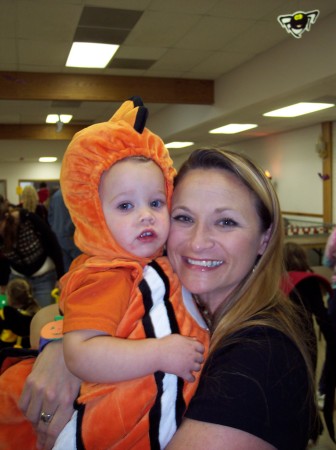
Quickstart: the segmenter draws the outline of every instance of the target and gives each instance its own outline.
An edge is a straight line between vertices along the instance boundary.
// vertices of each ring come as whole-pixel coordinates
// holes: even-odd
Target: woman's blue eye
[[[119,210],[125,211],[131,209],[133,207],[131,203],[122,203],[118,205],[117,208],[117,209],[121,209]]]
[[[192,222],[192,219],[189,217],[185,215],[180,214],[178,215],[172,216],[172,219],[175,221],[179,222],[183,222],[187,223]]]
[[[232,219],[228,218],[225,218],[218,221],[218,224],[224,227],[233,227],[237,225],[237,222]]]

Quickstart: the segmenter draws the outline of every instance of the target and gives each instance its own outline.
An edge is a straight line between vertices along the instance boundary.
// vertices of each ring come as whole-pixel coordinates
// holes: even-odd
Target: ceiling
[[[336,107],[320,112],[293,119],[278,119],[261,116],[267,111],[301,101],[336,101],[336,0],[70,0],[0,0],[0,161],[15,161],[23,151],[5,151],[8,140],[42,139],[67,140],[78,129],[93,123],[107,120],[125,98],[134,94],[142,96],[150,114],[148,124],[149,128],[161,135],[166,143],[175,140],[193,141],[195,145],[188,150],[204,145],[229,145],[246,140],[329,121],[336,121]],[[78,40],[91,40],[120,43],[120,48],[107,69],[84,69],[66,68],[65,63],[74,38]],[[308,12],[317,9],[321,12],[315,23],[297,39],[280,26],[277,16],[301,11]],[[52,125],[53,136],[45,132],[45,118],[48,113],[68,113],[74,116],[72,123],[57,134]],[[211,135],[208,130],[233,122],[245,122],[258,124],[258,128],[234,135]],[[106,95],[98,95],[94,89],[99,80],[115,85],[120,84],[126,89],[106,91]],[[71,84],[65,88],[58,86],[59,79],[52,74],[59,74],[67,80],[71,77]],[[38,156],[38,147],[34,153],[31,149],[25,159],[33,162]],[[60,146],[57,157],[61,158],[65,147]]]

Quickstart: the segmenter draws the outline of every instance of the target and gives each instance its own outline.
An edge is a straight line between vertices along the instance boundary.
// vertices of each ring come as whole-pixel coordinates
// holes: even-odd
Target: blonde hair
[[[268,326],[279,330],[289,337],[298,347],[306,363],[310,375],[311,383],[313,390],[313,371],[308,349],[304,337],[304,331],[298,326],[297,312],[293,303],[280,291],[280,279],[284,272],[283,263],[283,241],[284,235],[282,218],[278,198],[270,181],[264,174],[262,170],[246,157],[233,152],[216,149],[201,149],[193,152],[188,159],[182,166],[175,180],[175,186],[182,180],[189,171],[197,169],[214,169],[228,171],[236,176],[249,190],[253,196],[257,213],[260,220],[261,232],[269,231],[269,239],[265,252],[259,256],[254,267],[239,284],[236,288],[217,310],[214,318],[210,350],[210,354],[220,347],[231,344],[235,334],[244,328],[255,326]]]
[[[35,213],[39,200],[38,194],[35,188],[31,185],[26,185],[28,186],[25,186],[21,195],[21,197],[22,207],[30,212]]]

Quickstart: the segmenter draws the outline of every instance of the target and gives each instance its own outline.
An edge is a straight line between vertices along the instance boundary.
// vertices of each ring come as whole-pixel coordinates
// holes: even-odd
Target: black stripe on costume
[[[76,431],[76,449],[79,450],[85,450],[85,448],[82,433],[82,428],[85,409],[85,404],[78,404],[76,401],[75,408],[77,410]]]
[[[154,376],[157,388],[157,395],[154,403],[152,407],[149,412],[149,430],[150,446],[151,450],[161,450],[159,439],[159,425],[161,421],[161,398],[163,394],[163,379],[165,374],[160,371],[154,372]]]
[[[151,295],[151,291],[145,279],[142,279],[140,283],[139,284],[139,289],[142,295],[143,302],[145,311],[144,315],[142,319],[142,322],[146,337],[149,338],[156,338],[153,326],[149,313],[153,305],[153,301]]]
[[[177,333],[179,333],[179,329],[175,314],[173,308],[173,307],[169,299],[170,293],[170,284],[169,280],[167,276],[161,267],[156,261],[152,261],[149,265],[150,266],[156,271],[161,278],[165,286],[165,289],[164,302],[167,312],[172,334]]]

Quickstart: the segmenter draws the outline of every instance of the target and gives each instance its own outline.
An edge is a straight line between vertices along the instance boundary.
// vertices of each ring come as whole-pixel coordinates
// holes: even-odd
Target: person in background
[[[331,278],[332,294],[329,298],[327,306],[328,308],[328,312],[333,329],[335,341],[336,339],[336,228],[334,228],[327,240],[322,261],[323,265],[332,269],[333,272]],[[324,410],[329,410],[330,414],[333,414],[333,412],[335,401],[336,377],[335,368],[336,366],[334,362],[331,366],[324,365],[319,383],[319,393],[322,402],[324,399]]]
[[[46,182],[42,181],[43,182],[40,182],[38,191],[39,202],[42,204],[46,204],[44,203],[48,201],[50,194],[50,192]]]
[[[8,283],[6,291],[7,303],[0,311],[0,330],[1,334],[0,339],[0,348],[15,346],[16,347],[29,348],[30,344],[29,333],[30,335],[30,324],[33,317],[39,309],[39,306],[33,297],[31,284],[27,280],[20,278],[14,278]]]
[[[20,206],[30,212],[35,213],[39,216],[46,221],[48,221],[48,211],[45,205],[39,202],[39,197],[35,187],[31,185],[24,186],[21,196],[21,201]]]
[[[332,296],[329,298],[328,305],[328,312],[331,320],[335,335],[336,337],[336,227],[330,235],[327,242],[324,253],[322,262],[324,266],[331,268],[333,272],[331,279],[331,284],[333,292]]]
[[[198,389],[188,408],[181,426],[166,449],[221,450],[247,449],[252,450],[305,450],[317,412],[314,397],[315,391],[313,370],[300,319],[293,304],[280,289],[283,259],[283,227],[279,203],[273,187],[262,171],[248,159],[235,153],[213,149],[195,150],[180,170],[176,180],[172,204],[171,225],[168,243],[168,257],[185,289],[193,293],[211,327],[211,341],[210,354],[203,369]],[[21,408],[37,429],[39,448],[49,449],[73,412],[73,401],[76,397],[80,381],[67,370],[64,364],[62,341],[56,341],[47,345],[37,359],[32,373],[20,363],[11,368],[0,377],[1,402],[16,411],[15,417],[19,420],[15,396],[9,399],[5,390],[7,381],[14,371],[17,389],[30,373],[20,400]],[[55,313],[53,306],[42,310],[34,317],[32,340],[36,344],[42,324],[50,321]],[[47,423],[41,420],[42,413],[51,415]],[[21,419],[16,428],[21,428],[25,421]],[[22,369],[23,374],[16,373]]]
[[[48,223],[35,214],[21,208],[14,210],[9,210],[7,202],[0,200],[0,252],[2,256],[1,265],[6,272],[10,269],[9,279],[19,277],[27,279],[32,286],[33,292],[33,296],[40,306],[45,306],[53,303],[53,299],[51,295],[51,291],[58,286],[58,280],[64,273],[64,269],[62,251],[55,235]],[[1,280],[2,283],[6,280]]]
[[[74,237],[75,227],[73,223],[68,210],[64,202],[61,189],[58,189],[50,198],[48,214],[48,220],[51,227],[55,234],[62,249],[63,254],[64,270],[67,272],[73,260],[82,253],[75,244],[74,241]]]
[[[326,349],[324,357],[325,363],[325,367],[332,367],[336,358],[336,341],[331,321],[324,303],[323,295],[332,296],[332,289],[329,280],[313,271],[309,264],[307,254],[304,248],[297,243],[287,242],[284,247],[284,258],[285,268],[287,272],[284,276],[282,282],[282,287],[284,291],[290,298],[302,311],[301,318],[306,327],[310,344],[311,356],[315,372],[316,372],[318,347],[313,318],[315,317],[317,323],[326,343]],[[317,428],[312,436],[312,440],[316,440],[322,429],[322,424],[319,429]],[[327,417],[327,421],[332,421],[332,417]]]

